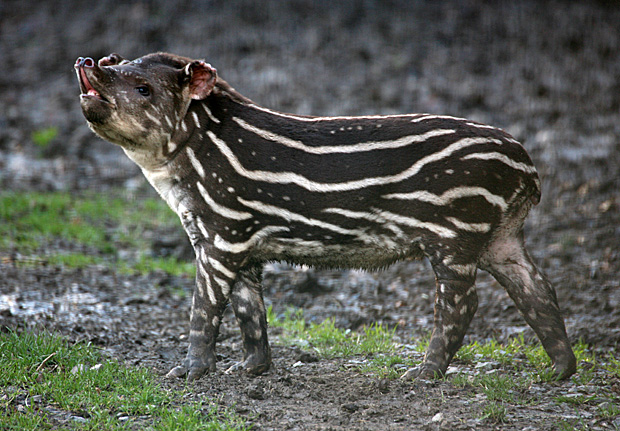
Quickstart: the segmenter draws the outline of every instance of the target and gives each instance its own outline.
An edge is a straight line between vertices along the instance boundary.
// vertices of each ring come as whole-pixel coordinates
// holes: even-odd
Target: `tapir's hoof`
[[[188,371],[187,367],[180,365],[182,366],[177,366],[173,368],[166,374],[166,378],[181,378],[186,376]]]
[[[402,380],[413,380],[418,379],[429,380],[439,378],[443,376],[443,373],[439,370],[434,369],[426,364],[421,364],[421,365],[411,368],[404,373],[401,377]]]
[[[267,360],[258,360],[254,357],[251,356],[244,361],[236,363],[230,367],[224,373],[229,374],[240,371],[243,371],[251,375],[260,375],[267,371],[270,367],[271,363],[270,358]]]
[[[563,380],[568,378],[573,375],[576,371],[577,366],[576,359],[574,355],[571,351],[569,356],[565,359],[556,361],[553,365],[554,371],[554,378],[557,380]]]
[[[174,378],[181,378],[185,377],[189,381],[197,380],[206,374],[210,371],[214,371],[216,367],[202,366],[191,366],[179,365],[170,370],[165,377]]]

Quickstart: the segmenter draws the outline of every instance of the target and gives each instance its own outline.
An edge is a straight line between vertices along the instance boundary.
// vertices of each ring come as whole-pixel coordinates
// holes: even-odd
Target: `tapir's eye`
[[[136,89],[140,95],[144,96],[146,97],[150,95],[150,91],[148,86],[144,85],[139,85],[141,86],[136,87]]]

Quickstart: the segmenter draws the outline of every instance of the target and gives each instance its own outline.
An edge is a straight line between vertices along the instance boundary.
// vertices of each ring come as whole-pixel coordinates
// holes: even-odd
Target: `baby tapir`
[[[197,275],[190,317],[189,351],[184,361],[170,371],[168,375],[195,379],[216,368],[215,343],[223,311],[230,300],[242,333],[245,360],[238,366],[256,375],[270,368],[271,358],[261,283],[262,264],[273,260],[324,267],[377,269],[403,259],[428,258],[437,277],[433,333],[423,363],[402,376],[408,378],[443,375],[460,345],[477,307],[475,280],[478,267],[490,273],[504,287],[538,337],[552,361],[557,378],[566,378],[576,371],[576,361],[568,339],[554,290],[524,249],[523,225],[530,208],[541,199],[540,182],[535,168],[523,147],[504,131],[465,119],[425,114],[352,117],[311,117],[280,113],[261,107],[239,94],[206,62],[159,52],[129,61],[114,53],[98,61],[80,57],[75,65],[81,91],[81,108],[90,128],[99,136],[121,146],[180,219],[196,253]]]

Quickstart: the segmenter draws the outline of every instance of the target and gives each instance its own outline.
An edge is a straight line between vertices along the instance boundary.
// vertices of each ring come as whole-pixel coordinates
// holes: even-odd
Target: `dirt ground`
[[[131,59],[159,49],[206,60],[241,93],[270,108],[302,114],[337,115],[431,112],[465,117],[504,128],[525,144],[543,179],[543,199],[530,216],[525,233],[530,250],[556,288],[571,340],[581,339],[598,352],[620,354],[620,6],[614,1],[435,2],[394,0],[322,2],[306,1],[146,1],[124,4],[110,0],[30,3],[10,0],[0,3],[0,174],[1,190],[106,190],[123,187],[137,194],[152,196],[139,171],[117,148],[98,139],[88,130],[81,115],[73,66],[78,55],[99,58],[113,51]],[[260,430],[556,429],[559,420],[580,420],[585,429],[620,428],[620,419],[607,426],[594,415],[596,405],[577,413],[570,405],[553,403],[554,395],[584,391],[572,382],[537,384],[527,390],[540,393],[541,404],[509,410],[506,423],[498,425],[480,419],[480,401],[444,382],[386,382],[358,373],[352,360],[300,361],[300,350],[273,345],[274,369],[259,378],[222,372],[241,357],[239,333],[229,311],[221,333],[219,370],[195,383],[194,397],[212,397],[232,406]],[[71,271],[50,267],[15,267],[0,260],[0,327],[27,328],[42,325],[76,339],[89,340],[130,365],[145,366],[162,376],[184,356],[187,343],[190,279],[157,273],[135,277],[99,267]],[[404,344],[431,329],[434,288],[430,267],[423,262],[398,264],[382,272],[318,271],[275,264],[266,265],[265,297],[278,313],[290,306],[303,307],[307,319],[317,321],[334,316],[339,327],[355,329],[374,322],[396,325]],[[481,272],[478,279],[480,305],[465,342],[493,337],[503,342],[515,334],[533,335],[502,288],[492,278]],[[32,132],[56,126],[59,135],[45,149],[32,142]],[[183,383],[161,379],[164,386],[179,387]],[[189,293],[184,297],[174,293],[178,287]]]

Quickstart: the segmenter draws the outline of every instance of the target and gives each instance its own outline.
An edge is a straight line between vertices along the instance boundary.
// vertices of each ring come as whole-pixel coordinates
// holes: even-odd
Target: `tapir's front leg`
[[[228,301],[233,279],[216,277],[211,263],[217,261],[215,258],[208,259],[204,249],[197,249],[197,270],[196,283],[193,294],[190,321],[189,349],[186,357],[182,364],[172,369],[167,376],[172,377],[182,377],[186,375],[188,380],[196,380],[208,372],[215,371],[216,367],[215,345],[223,313]]]

